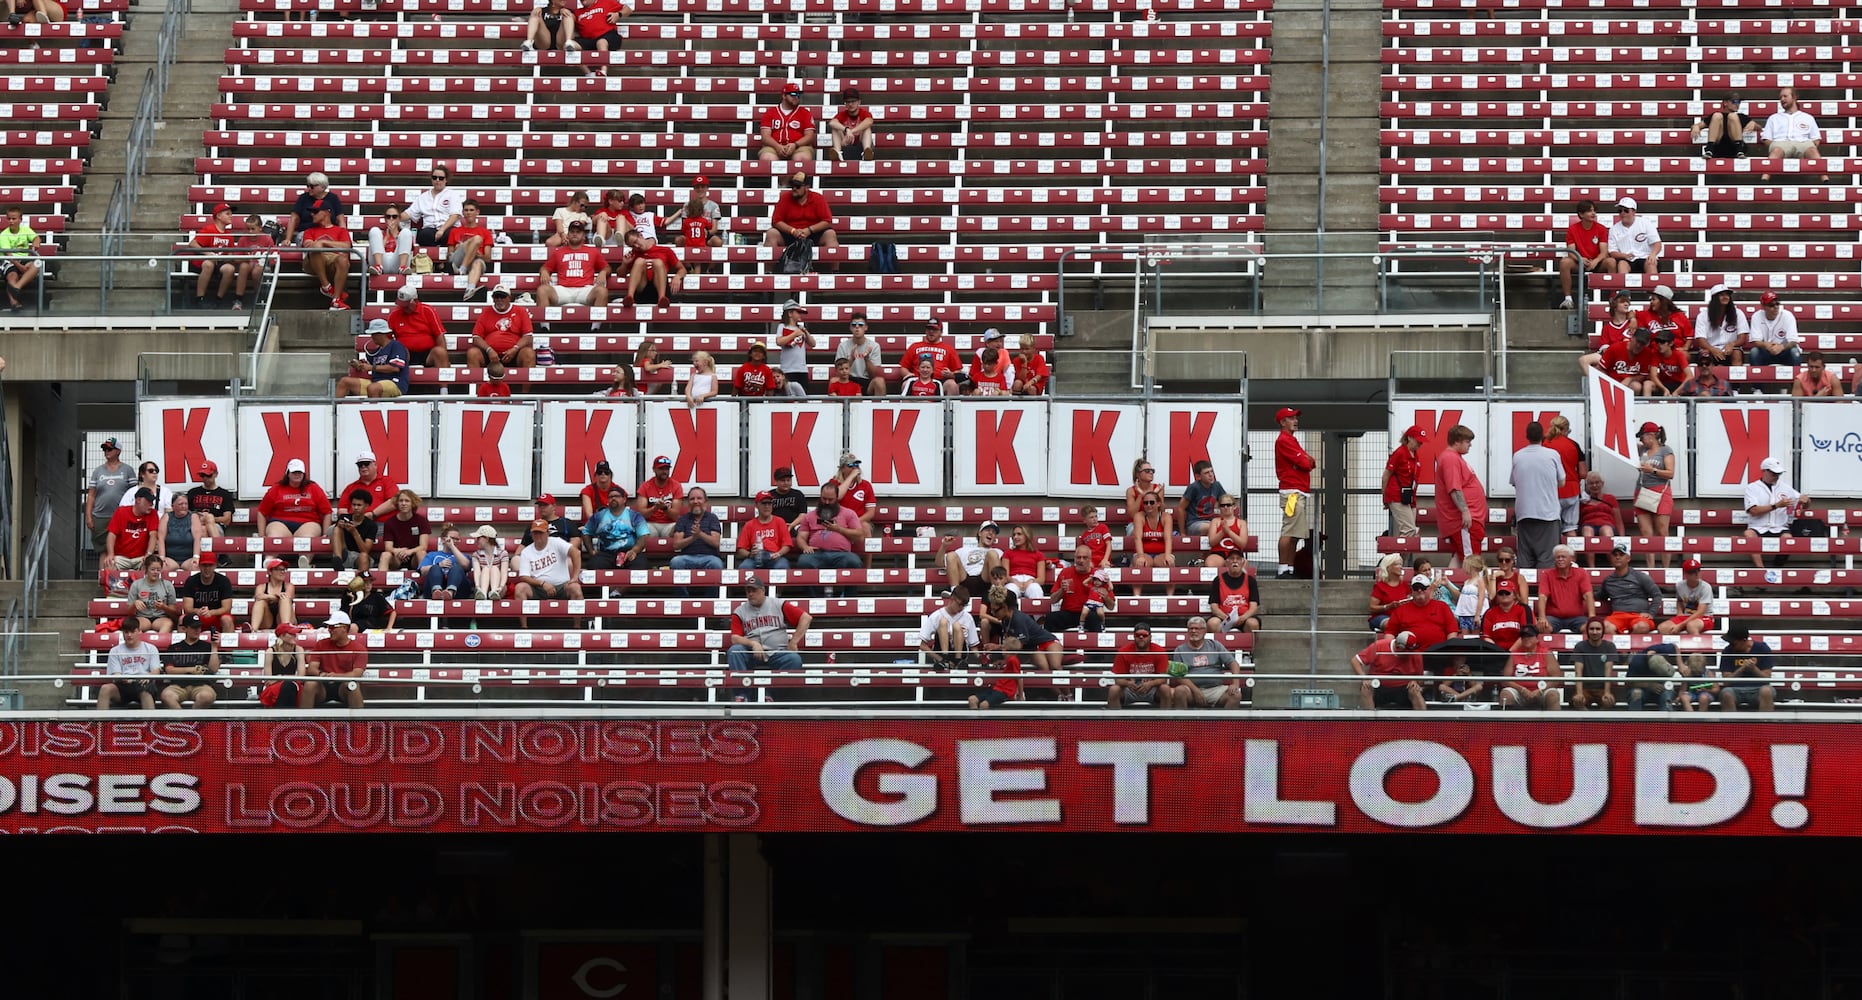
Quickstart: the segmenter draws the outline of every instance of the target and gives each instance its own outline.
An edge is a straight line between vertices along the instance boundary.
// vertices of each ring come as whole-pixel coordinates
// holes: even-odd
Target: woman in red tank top
[[[1249,538],[1249,528],[1245,519],[1240,516],[1238,502],[1234,496],[1224,493],[1219,499],[1216,517],[1210,521],[1207,531],[1209,554],[1205,560],[1205,565],[1210,568],[1220,569],[1224,567],[1227,555],[1232,552],[1245,554]]]
[[[1035,547],[1031,529],[1025,525],[1016,525],[1011,530],[1010,546],[1003,552],[1003,560],[1009,571],[1008,589],[1024,600],[1038,600],[1044,597],[1044,586],[1047,579],[1047,561]]]
[[[1135,519],[1140,511],[1140,499],[1147,494],[1157,496],[1161,502],[1164,488],[1156,480],[1154,467],[1148,459],[1140,458],[1133,463],[1133,484],[1126,490],[1126,516]]]
[[[1161,489],[1158,493],[1145,495],[1140,501],[1128,535],[1128,550],[1132,552],[1131,567],[1135,570],[1148,570],[1154,567],[1173,568],[1176,564],[1173,551],[1173,512],[1164,507]],[[1134,585],[1133,595],[1142,595],[1142,585]],[[1175,586],[1171,584],[1166,587],[1167,595],[1174,595]]]
[[[1628,341],[1638,323],[1629,292],[1619,291],[1611,298],[1609,315],[1601,322],[1600,341],[1595,352],[1580,357],[1580,366],[1586,369],[1597,366],[1601,361],[1603,352],[1615,344]]]

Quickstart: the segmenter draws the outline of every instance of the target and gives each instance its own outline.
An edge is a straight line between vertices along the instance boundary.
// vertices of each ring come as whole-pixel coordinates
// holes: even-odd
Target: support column
[[[728,934],[726,979],[728,1000],[768,1000],[771,995],[771,931],[772,923],[770,870],[760,851],[760,839],[754,834],[728,834]]]
[[[726,968],[725,935],[726,911],[723,835],[706,834],[703,843],[702,988],[702,1000],[725,1000],[725,972]]]

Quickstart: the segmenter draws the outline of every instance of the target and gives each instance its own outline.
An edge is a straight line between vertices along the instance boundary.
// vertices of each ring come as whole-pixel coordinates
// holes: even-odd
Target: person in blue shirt
[[[394,398],[406,394],[409,386],[409,354],[405,347],[395,339],[387,322],[377,318],[368,324],[366,331],[370,339],[363,354],[351,363],[348,375],[337,382],[336,397],[363,396],[371,398]]]
[[[607,507],[595,513],[584,526],[583,533],[589,540],[589,552],[584,561],[584,569],[623,569],[641,551],[640,541],[646,534],[645,521],[638,511],[630,508],[625,490],[617,488],[609,492]]]

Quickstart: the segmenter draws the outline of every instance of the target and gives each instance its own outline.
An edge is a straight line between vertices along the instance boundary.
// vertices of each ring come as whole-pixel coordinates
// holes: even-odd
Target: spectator
[[[834,356],[837,362],[845,360],[850,363],[850,376],[863,387],[864,395],[885,396],[888,388],[884,375],[883,357],[878,343],[867,338],[868,322],[864,313],[854,313],[849,320],[849,337],[838,344]]]
[[[869,537],[875,534],[874,524],[877,512],[877,494],[871,482],[863,477],[863,461],[851,451],[843,451],[840,456],[835,479],[840,487],[842,504],[854,512],[860,520]]]
[[[1311,494],[1311,473],[1317,464],[1296,437],[1301,413],[1297,408],[1285,407],[1276,412],[1276,420],[1280,427],[1275,447],[1275,468],[1283,519],[1278,546],[1279,552],[1278,579],[1289,579],[1295,576],[1294,563],[1300,540],[1309,538],[1314,530],[1310,506]]]
[[[413,573],[414,579],[420,598],[428,600],[451,601],[467,593],[471,582],[471,557],[460,548],[460,532],[454,524],[447,522],[442,525],[432,549],[422,555]]]
[[[179,570],[189,573],[196,571],[201,541],[207,535],[200,527],[200,521],[188,508],[187,494],[174,493],[169,509],[161,514],[158,530],[154,536],[159,567],[162,571]]]
[[[144,561],[142,574],[129,584],[125,596],[130,615],[139,621],[141,627],[165,634],[172,631],[176,620],[181,617],[181,606],[174,587],[167,579],[159,557],[152,555]]]
[[[1062,664],[1062,645],[1059,639],[1027,612],[1020,610],[1018,601],[1006,588],[991,587],[986,596],[983,627],[1005,645],[1012,637],[1040,670],[1051,672],[1059,670]]]
[[[1649,383],[1649,395],[1676,395],[1693,378],[1693,369],[1689,361],[1687,352],[1676,344],[1672,331],[1663,330],[1655,334],[1650,356]]]
[[[1794,374],[1791,384],[1792,397],[1839,398],[1844,395],[1841,384],[1834,374],[1827,370],[1823,354],[1819,351],[1811,351],[1804,359],[1804,366]]]
[[[624,306],[633,306],[642,288],[651,280],[655,293],[654,303],[662,307],[669,306],[682,294],[686,273],[685,265],[671,248],[660,245],[657,240],[637,228],[629,230],[623,238],[629,252],[625,259],[628,275]]]
[[[468,366],[473,369],[486,368],[495,360],[509,368],[527,369],[535,366],[537,361],[532,320],[527,309],[513,305],[509,287],[499,283],[492,291],[490,308],[478,310],[466,354]]]
[[[958,670],[967,668],[969,655],[979,644],[977,624],[969,609],[970,593],[961,586],[941,592],[942,604],[925,618],[921,626],[919,649],[926,662],[939,669]]]
[[[1695,330],[1683,311],[1674,306],[1674,292],[1668,285],[1655,285],[1649,292],[1648,307],[1636,314],[1636,328],[1647,331],[1651,340],[1664,331],[1672,333],[1677,343],[1686,343],[1695,339]]]
[[[708,494],[701,488],[694,487],[687,492],[685,509],[675,524],[671,536],[674,555],[670,562],[671,568],[677,570],[718,570],[724,568],[721,554],[722,538],[721,520],[709,509]]]
[[[863,396],[862,386],[852,378],[852,362],[848,359],[841,359],[834,362],[827,382],[824,388],[827,395],[832,398],[859,398]]]
[[[625,569],[643,550],[641,543],[647,532],[645,520],[640,513],[629,506],[625,489],[616,488],[606,493],[606,506],[586,519],[583,529],[588,554],[584,562],[587,569]]]
[[[592,47],[598,56],[586,72],[591,77],[607,76],[608,53],[622,45],[622,39],[618,29],[619,20],[633,12],[633,8],[619,0],[592,0],[576,9],[575,16],[576,29],[582,47]]]
[[[132,473],[129,466],[120,461],[121,452],[119,440],[113,436],[105,439],[102,445],[104,461],[90,472],[84,505],[86,529],[90,532],[93,552],[103,550],[111,519],[131,485]]]
[[[318,210],[327,210],[331,224],[340,226],[347,213],[340,197],[331,191],[328,177],[320,172],[313,172],[307,175],[305,191],[301,192],[295,200],[291,211],[285,218],[281,244],[289,246],[295,244],[300,231],[313,225]]]
[[[1434,580],[1425,576],[1412,576],[1409,585],[1410,600],[1391,609],[1383,628],[1385,634],[1411,633],[1415,637],[1417,649],[1428,649],[1445,641],[1458,631],[1458,624],[1449,607],[1434,598]]]
[[[1139,572],[1137,580],[1150,580],[1154,568],[1173,569],[1177,566],[1173,551],[1175,531],[1172,511],[1162,505],[1162,494],[1143,497],[1128,529],[1127,546],[1131,568]],[[1133,595],[1141,595],[1144,587],[1134,583]],[[1175,587],[1173,583],[1167,585],[1166,593],[1174,595]]]
[[[366,332],[369,337],[367,348],[349,365],[349,374],[338,381],[335,394],[338,399],[354,396],[374,399],[400,397],[407,392],[409,381],[409,356],[406,348],[394,338],[389,323],[382,319],[369,320]]]
[[[1186,489],[1176,509],[1175,523],[1180,524],[1185,535],[1202,535],[1206,533],[1209,523],[1218,516],[1220,498],[1229,492],[1217,479],[1212,463],[1206,460],[1198,460],[1192,467],[1194,478]],[[1140,471],[1139,478],[1141,482],[1150,482],[1155,486],[1154,480],[1148,479]],[[1155,490],[1161,502],[1163,489],[1158,485]],[[1277,444],[1276,462],[1280,461],[1279,448]],[[1150,468],[1148,462],[1139,469]],[[1297,425],[1297,410],[1294,420]]]
[[[267,560],[264,573],[256,583],[249,605],[250,625],[251,631],[266,631],[278,625],[295,622],[295,585],[289,577],[287,563],[281,557]]]
[[[841,108],[828,122],[835,161],[846,162],[844,148],[851,145],[861,149],[861,159],[868,161],[874,160],[875,146],[875,121],[871,112],[862,107],[862,95],[857,87],[849,86],[842,89]]]
[[[303,459],[291,459],[287,464],[287,471],[283,478],[269,488],[258,504],[258,513],[264,524],[264,536],[272,538],[315,538],[327,533],[332,517],[332,507],[322,488],[309,479]],[[309,559],[307,555],[300,558],[300,568],[308,568]]]
[[[730,671],[744,674],[752,670],[800,670],[805,665],[799,651],[805,644],[812,617],[800,604],[782,601],[771,595],[762,579],[754,574],[744,577],[743,584],[745,599],[732,612],[730,642],[727,658]],[[743,702],[751,697],[751,689],[745,686],[736,697]]]
[[[807,498],[805,494],[792,488],[793,480],[793,470],[786,466],[775,469],[772,474],[773,486],[769,489],[773,515],[792,526],[806,512]]]
[[[1075,550],[1072,564],[1061,570],[1050,594],[1052,605],[1044,621],[1045,628],[1057,633],[1077,628],[1092,633],[1103,631],[1106,609],[1115,603],[1107,573],[1093,566],[1091,550],[1081,545]]]
[[[512,598],[520,602],[547,599],[582,600],[583,596],[579,580],[582,569],[580,551],[562,538],[551,536],[551,522],[540,518],[531,524],[531,544],[520,549],[514,561],[516,581],[512,591]],[[526,618],[521,620],[524,627],[528,627]]]
[[[1635,198],[1625,196],[1617,202],[1617,220],[1610,228],[1607,244],[1610,260],[1617,274],[1628,274],[1636,271],[1649,276],[1657,275],[1663,248],[1659,233],[1652,221],[1638,218],[1637,212],[1638,206]]]
[[[41,271],[38,255],[41,238],[24,220],[23,208],[11,205],[6,211],[8,225],[0,231],[0,276],[5,279],[9,308],[15,312],[24,311],[27,297],[37,299],[35,284]]]
[[[598,398],[632,399],[643,395],[638,388],[632,366],[628,364],[619,364],[613,370],[610,385],[592,394]]]
[[[711,247],[722,247],[724,241],[721,209],[717,202],[709,198],[709,186],[707,177],[699,176],[694,179],[686,202],[667,219],[666,224],[669,230],[680,234],[686,253],[683,262],[688,269],[703,272],[707,266],[705,261],[697,259],[699,252]]]
[[[297,642],[304,627],[293,625],[280,627],[274,634],[273,641],[263,655],[266,676],[293,678],[304,676],[307,666],[308,649]],[[272,708],[293,708],[298,706],[301,694],[301,683],[295,680],[267,681],[260,690],[259,700],[262,706]]]
[[[858,569],[864,564],[861,553],[868,535],[858,515],[840,502],[840,489],[837,482],[831,481],[821,485],[819,506],[796,520],[793,532],[793,540],[801,554],[797,564],[804,569]],[[826,588],[824,596],[835,597],[834,588]]]
[[[1520,599],[1517,586],[1511,581],[1502,578],[1494,581],[1492,606],[1488,608],[1481,618],[1480,633],[1481,638],[1503,649],[1511,648],[1525,627],[1532,624],[1532,612]]]
[[[1492,602],[1494,586],[1497,581],[1497,569],[1490,569],[1482,556],[1475,554],[1464,560],[1462,568],[1466,581],[1460,590],[1453,608],[1458,630],[1463,635],[1477,635],[1481,621]],[[1417,576],[1423,575],[1418,569]]]
[[[1204,602],[1209,616],[1206,623],[1212,632],[1256,632],[1262,627],[1260,592],[1258,580],[1250,563],[1240,553],[1231,553],[1227,558],[1223,571],[1212,580]]]
[[[1515,511],[1516,531],[1521,569],[1548,569],[1553,563],[1553,549],[1558,545],[1562,532],[1562,511],[1558,495],[1565,482],[1564,464],[1558,452],[1544,445],[1544,429],[1537,420],[1527,423],[1525,431],[1527,445],[1512,456],[1511,482],[1516,492]]]
[[[349,308],[345,295],[351,262],[350,252],[353,242],[349,232],[334,222],[329,205],[324,203],[313,210],[311,225],[302,232],[302,246],[307,250],[320,249],[326,252],[308,252],[303,255],[304,272],[317,282],[320,292],[330,299],[330,310],[344,310]]]
[[[1700,635],[1713,628],[1713,618],[1711,614],[1712,590],[1701,578],[1702,563],[1696,558],[1690,557],[1682,562],[1683,579],[1676,584],[1677,614],[1658,626],[1658,631],[1665,636],[1684,632],[1690,635]]]
[[[1806,503],[1806,499],[1782,479],[1786,468],[1780,459],[1769,457],[1762,461],[1760,478],[1746,486],[1743,505],[1749,518],[1743,536],[1756,541],[1781,538],[1788,534],[1792,520]],[[1752,553],[1753,566],[1764,569],[1763,553],[1756,547]]]
[[[1009,547],[1001,552],[1000,565],[1006,566],[1008,573],[1006,588],[1019,599],[1039,600],[1045,596],[1045,588],[1049,580],[1049,559],[1036,549],[1033,530],[1028,524],[1018,524],[1010,529]]]
[[[1627,704],[1631,711],[1654,710],[1673,711],[1676,683],[1668,679],[1688,676],[1689,672],[1679,657],[1676,646],[1671,641],[1651,645],[1628,657],[1624,675],[1627,681]],[[1692,691],[1679,698],[1683,709],[1692,710]],[[1613,651],[1615,646],[1605,643]]]
[[[400,485],[381,473],[381,467],[372,451],[364,450],[356,453],[353,461],[357,471],[356,479],[341,489],[336,496],[346,499],[357,490],[367,493],[365,516],[373,518],[382,518],[395,509],[395,502],[401,490]]]
[[[1008,356],[997,345],[988,345],[982,349],[970,367],[970,391],[972,395],[985,396],[1006,396],[1010,394],[1014,381],[1015,372]],[[997,340],[1001,335],[992,330]]]
[[[610,189],[604,192],[602,205],[592,215],[592,239],[597,245],[608,246],[619,244],[621,235],[630,224],[627,219],[626,210],[629,194],[622,189]]]
[[[129,507],[135,498],[135,490],[146,489],[155,496],[154,509],[158,513],[168,507],[172,500],[173,491],[160,481],[160,468],[155,462],[145,461],[138,466],[137,479],[131,490],[125,492],[119,500],[118,507]]]
[[[1555,711],[1563,707],[1564,673],[1551,649],[1541,648],[1538,630],[1528,622],[1520,631],[1518,638],[1511,646],[1506,676],[1499,693],[1501,707]]]
[[[1613,708],[1617,701],[1617,684],[1607,682],[1614,677],[1615,669],[1624,664],[1623,654],[1606,636],[1606,626],[1601,619],[1592,618],[1583,624],[1582,637],[1571,646],[1564,659],[1565,666],[1572,667],[1577,680],[1572,701],[1574,709],[1585,710],[1594,707],[1605,710]]]
[[[1700,397],[1704,398],[1729,397],[1734,394],[1731,388],[1718,375],[1712,366],[1702,365],[1693,369],[1695,375],[1682,385],[1675,395],[1686,397]]]
[[[198,572],[184,581],[178,591],[182,614],[197,616],[214,632],[234,632],[237,626],[233,613],[233,585],[231,579],[217,572],[217,555],[205,552],[199,559],[200,567]]]
[[[1740,365],[1751,333],[1745,313],[1734,303],[1734,292],[1724,284],[1717,284],[1707,290],[1705,303],[1697,309],[1693,322],[1694,335],[1690,343],[1694,359],[1700,364],[1727,365]],[[1651,312],[1660,304],[1652,297]]]
[[[521,46],[523,52],[548,51],[579,51],[581,47],[574,37],[572,12],[566,7],[565,0],[546,0],[532,10],[529,17],[524,40]]]
[[[1172,686],[1167,655],[1162,648],[1152,645],[1149,624],[1140,622],[1134,626],[1132,638],[1118,648],[1113,661],[1113,682],[1108,691],[1108,706],[1114,709],[1135,705],[1156,705],[1163,708],[1188,708],[1190,703],[1188,686]]]
[[[1240,516],[1238,499],[1231,494],[1223,492],[1217,500],[1215,518],[1209,521],[1206,536],[1210,553],[1205,557],[1205,566],[1209,568],[1221,568],[1230,554],[1246,554],[1251,538],[1247,521]]]
[[[1090,549],[1093,568],[1110,570],[1110,563],[1112,534],[1108,526],[1100,521],[1100,510],[1097,506],[1089,505],[1081,508],[1082,524],[1077,543]]]
[[[805,352],[817,344],[802,320],[806,310],[798,301],[791,299],[782,304],[779,323],[774,336],[779,350],[779,366],[786,395],[793,397],[807,397],[809,385],[809,369]]]
[[[1585,476],[1585,492],[1580,501],[1580,527],[1583,537],[1611,540],[1628,534],[1618,498],[1603,491],[1604,481],[1600,472],[1592,470]],[[1586,547],[1586,566],[1595,566],[1594,548]]]
[[[352,489],[345,492],[345,509],[335,517],[331,532],[333,561],[338,568],[358,570],[365,573],[372,567],[381,527],[369,511],[371,495],[366,489]]]
[[[1376,567],[1369,599],[1367,623],[1373,632],[1382,631],[1391,611],[1407,601],[1411,592],[1403,582],[1404,568],[1402,556],[1396,553],[1391,553],[1382,557]]]
[[[1022,648],[1019,640],[1011,636],[1003,638],[999,652],[983,651],[979,665],[982,670],[1000,675],[990,680],[988,686],[967,697],[968,706],[973,710],[989,710],[1021,698],[1022,694],[1019,676],[1022,672],[1022,661],[1016,654]]]
[[[1638,430],[1638,467],[1637,492],[1634,505],[1637,512],[1638,534],[1644,537],[1665,537],[1669,528],[1674,503],[1672,484],[1676,470],[1675,452],[1666,443],[1666,430],[1653,421],[1645,421]],[[1646,557],[1646,566],[1651,569],[1655,568],[1656,555],[1651,550]],[[1661,558],[1663,569],[1669,565],[1670,556],[1663,554]]]
[[[568,192],[564,206],[558,208],[552,213],[549,226],[549,234],[543,241],[544,245],[552,248],[565,245],[569,226],[576,221],[582,223],[585,230],[594,226],[594,222],[587,210],[587,195],[578,189]],[[591,245],[600,246],[602,242],[597,232],[596,238]]]
[[[121,633],[118,643],[110,649],[106,657],[105,675],[111,679],[99,684],[97,706],[99,710],[108,710],[118,703],[128,706],[133,701],[136,707],[146,710],[154,709],[154,695],[152,689],[160,672],[160,654],[154,645],[144,641],[138,628],[126,627]]]
[[[1751,315],[1748,362],[1755,365],[1798,365],[1802,357],[1797,322],[1793,313],[1783,308],[1779,297],[1775,292],[1767,291],[1761,294],[1759,300],[1760,308]]]
[[[1536,619],[1539,630],[1548,634],[1556,632],[1581,632],[1596,615],[1595,599],[1588,572],[1575,564],[1575,553],[1569,545],[1559,544],[1554,548],[1552,566],[1537,575],[1538,593]]]
[[[1581,356],[1579,363],[1582,371],[1601,366],[1605,352],[1617,345],[1627,343],[1638,326],[1638,311],[1634,309],[1631,297],[1627,291],[1619,291],[1610,297],[1607,317],[1599,323],[1599,351]]]
[[[1646,572],[1632,568],[1628,541],[1619,539],[1611,551],[1612,572],[1601,579],[1596,588],[1596,598],[1607,606],[1607,611],[1602,612],[1609,634],[1645,634],[1654,630],[1655,624],[1652,616],[1660,602],[1659,590]]]
[[[1485,681],[1474,679],[1471,666],[1466,655],[1453,655],[1448,657],[1441,671],[1451,676],[1435,683],[1437,700],[1448,703],[1460,703],[1464,706],[1481,699],[1487,690]]]
[[[1390,536],[1400,538],[1417,537],[1419,533],[1416,518],[1416,489],[1421,468],[1417,455],[1421,446],[1428,438],[1428,431],[1412,424],[1402,435],[1398,445],[1387,460],[1382,479],[1382,498],[1390,517]]]
[[[1717,673],[1721,682],[1719,698],[1722,711],[1734,712],[1740,709],[1773,712],[1774,692],[1769,682],[1773,669],[1773,651],[1767,643],[1753,639],[1748,628],[1741,623],[1728,628],[1723,638],[1726,644],[1720,655]]]
[[[298,707],[306,709],[332,704],[359,711],[365,703],[359,681],[365,674],[368,660],[366,643],[355,638],[352,618],[346,613],[339,610],[331,613],[324,623],[328,636],[306,652],[304,675],[318,679],[303,682]]]
[[[382,225],[370,228],[366,234],[368,250],[368,272],[372,275],[407,275],[413,272],[412,257],[416,234],[404,224],[402,210],[397,206],[390,205],[383,212]]]
[[[1234,654],[1207,634],[1205,621],[1200,616],[1192,616],[1186,623],[1186,640],[1170,652],[1171,658],[1186,665],[1187,674],[1173,686],[1188,696],[1186,707],[1201,707],[1225,709],[1236,709],[1246,697],[1241,678],[1234,675],[1238,668]]]
[[[395,338],[408,353],[409,363],[438,368],[450,367],[450,357],[446,345],[446,330],[442,320],[433,308],[419,301],[417,288],[409,282],[396,291],[396,305],[387,312],[386,321]]]
[[[712,355],[704,351],[698,351],[693,354],[691,371],[684,395],[688,409],[694,409],[718,395],[721,390],[721,384]]]
[[[958,352],[943,340],[943,323],[934,317],[926,321],[923,339],[907,348],[902,361],[909,371],[921,372],[921,362],[929,359],[932,363],[931,377],[943,380],[943,395],[961,395],[967,387],[969,376],[963,368]]]
[[[430,172],[430,188],[415,195],[403,214],[407,223],[415,229],[417,244],[422,247],[444,247],[450,245],[449,231],[463,219],[464,191],[450,188],[450,168],[436,163]]]
[[[1624,385],[1632,395],[1654,396],[1659,388],[1653,377],[1657,358],[1650,330],[1639,327],[1631,331],[1631,339],[1604,349],[1601,356],[1600,367],[1605,375]]]
[[[156,673],[162,676],[149,684],[163,707],[179,711],[182,701],[191,701],[195,709],[209,708],[217,698],[209,678],[218,674],[220,667],[218,648],[211,642],[201,637],[202,623],[198,617],[188,616],[182,620],[183,638],[170,644],[161,655],[161,664]]]
[[[1558,491],[1561,531],[1566,536],[1577,534],[1579,525],[1579,496],[1588,468],[1583,452],[1571,436],[1571,427],[1569,419],[1559,414],[1547,426],[1545,445],[1558,455],[1563,475]]]
[[[426,518],[420,515],[421,497],[410,489],[399,490],[393,500],[393,513],[379,520],[381,554],[378,564],[383,570],[412,569],[418,565],[428,546],[425,536],[430,532],[430,526]]]
[[[587,230],[586,223],[571,222],[565,245],[553,248],[539,273],[536,298],[539,305],[546,308],[566,305],[603,307],[607,305],[609,268],[599,251],[585,245]],[[493,302],[495,307],[497,293],[494,288]],[[590,329],[600,329],[597,322]]]
[[[1758,127],[1740,110],[1737,96],[1728,95],[1721,98],[1718,110],[1713,112],[1704,120],[1696,118],[1691,129],[1691,141],[1700,145],[1701,155],[1708,159],[1745,158],[1747,154],[1747,136]]]
[[[101,567],[107,573],[130,573],[140,568],[150,554],[157,553],[157,545],[161,535],[161,516],[155,509],[156,494],[145,486],[133,493],[130,505],[117,507],[108,525]]]
[[[1574,309],[1573,273],[1613,273],[1615,268],[1609,249],[1610,229],[1598,223],[1598,212],[1594,201],[1583,199],[1575,205],[1576,221],[1566,228],[1566,251],[1559,259],[1560,284],[1563,297],[1558,307],[1564,309]]]
[[[1437,574],[1430,559],[1420,556],[1411,564],[1413,572],[1417,575],[1429,577],[1433,581],[1432,598],[1454,609],[1460,597],[1461,589],[1444,574]]]
[[[803,88],[799,82],[790,81],[782,85],[778,104],[765,111],[761,117],[759,133],[761,144],[758,156],[760,160],[812,160],[815,156],[817,130],[812,112],[802,105]]]
[[[654,538],[671,538],[680,511],[680,501],[685,492],[684,487],[671,477],[673,462],[669,456],[661,455],[654,458],[652,464],[653,474],[640,484],[635,496],[644,516],[645,529]]]
[[[741,565],[760,570],[787,570],[790,566],[788,556],[793,549],[793,542],[788,522],[774,516],[771,492],[765,491],[757,493],[754,499],[755,515],[741,526],[738,532],[737,555]]]
[[[544,520],[549,526],[549,537],[561,539],[577,550],[581,550],[583,539],[578,522],[567,517],[552,494],[544,493],[536,499],[536,518]]]
[[[461,220],[448,230],[446,245],[449,249],[448,261],[451,273],[465,278],[464,299],[469,301],[495,283],[485,281],[485,272],[492,259],[492,249],[496,241],[495,235],[481,217],[479,204],[475,199],[467,198],[461,202]]]
[[[984,593],[990,588],[987,580],[991,570],[1003,560],[1003,552],[997,545],[999,527],[993,520],[981,523],[975,544],[959,545],[953,551],[950,546],[960,539],[954,531],[945,535],[941,544],[939,560],[953,586],[964,588],[967,592]]]
[[[196,538],[223,537],[225,528],[231,525],[237,500],[232,492],[219,486],[217,482],[217,463],[203,459],[195,469],[200,483],[185,494],[189,511],[195,523],[194,531]]]
[[[194,308],[200,309],[208,308],[207,293],[215,276],[219,276],[215,305],[225,305],[237,281],[237,296],[235,302],[244,298],[250,265],[256,262],[245,258],[209,257],[198,262],[199,275],[196,282]],[[187,246],[190,251],[202,254],[236,247],[238,236],[234,229],[233,210],[229,204],[221,203],[215,206],[211,220],[196,231]]]
[[[783,389],[783,377],[767,365],[767,347],[760,341],[752,341],[748,346],[745,363],[739,365],[733,375],[732,383],[735,394],[742,397],[761,398],[780,394]]]
[[[628,498],[626,489],[615,484],[611,463],[604,459],[596,462],[590,483],[582,488],[579,494],[579,503],[582,521],[586,523],[597,511],[608,508],[611,495],[618,494],[624,501]]]
[[[256,288],[262,280],[268,258],[262,251],[274,249],[277,244],[270,232],[265,231],[263,218],[255,213],[246,217],[243,231],[239,236],[238,245],[241,250],[250,255],[246,260],[244,268],[247,282]],[[244,302],[237,297],[231,305],[236,312],[244,308]]]
[[[1481,482],[1465,458],[1476,436],[1468,426],[1457,424],[1448,432],[1446,445],[1437,456],[1434,470],[1438,501],[1437,517],[1440,533],[1447,541],[1451,552],[1450,569],[1457,567],[1466,556],[1480,551],[1485,534],[1486,498]]]
[[[807,174],[797,170],[788,179],[788,196],[778,198],[771,217],[771,225],[765,234],[765,247],[783,249],[798,240],[806,239],[813,240],[818,248],[831,250],[839,246],[833,211],[824,196],[810,190]]]
[[[935,365],[931,357],[921,357],[917,362],[913,374],[904,381],[901,387],[901,395],[907,397],[941,397],[945,392],[945,380],[938,378],[935,373]]]
[[[470,571],[473,597],[482,600],[501,600],[509,582],[511,558],[493,525],[482,525],[472,533],[474,549],[470,558]]]
[[[1020,339],[1018,353],[1014,356],[1016,380],[1012,390],[1015,395],[1035,396],[1044,395],[1052,374],[1048,363],[1036,346],[1035,335],[1027,334]]]
[[[1426,673],[1419,652],[1420,639],[1413,633],[1405,631],[1377,639],[1351,658],[1352,673],[1367,678],[1360,684],[1360,707],[1365,710],[1380,709],[1406,709],[1424,711],[1425,705],[1421,677]],[[1379,682],[1375,678],[1389,678]]]
[[[1766,118],[1760,137],[1767,145],[1767,169],[1773,171],[1779,170],[1784,159],[1802,159],[1814,164],[1821,160],[1820,142],[1822,135],[1815,119],[1798,104],[1795,88],[1787,87],[1781,89],[1778,100],[1779,109]],[[1770,181],[1770,173],[1761,174],[1761,181]],[[1829,180],[1825,174],[1821,180]]]

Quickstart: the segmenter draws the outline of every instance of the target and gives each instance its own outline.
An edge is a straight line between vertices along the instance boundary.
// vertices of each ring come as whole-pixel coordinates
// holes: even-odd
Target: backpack
[[[893,274],[898,272],[897,249],[896,244],[882,242],[873,244],[871,248],[870,261],[873,274]]]
[[[790,243],[778,259],[777,272],[784,275],[802,275],[808,272],[813,259],[815,244],[813,239],[801,238]]]

